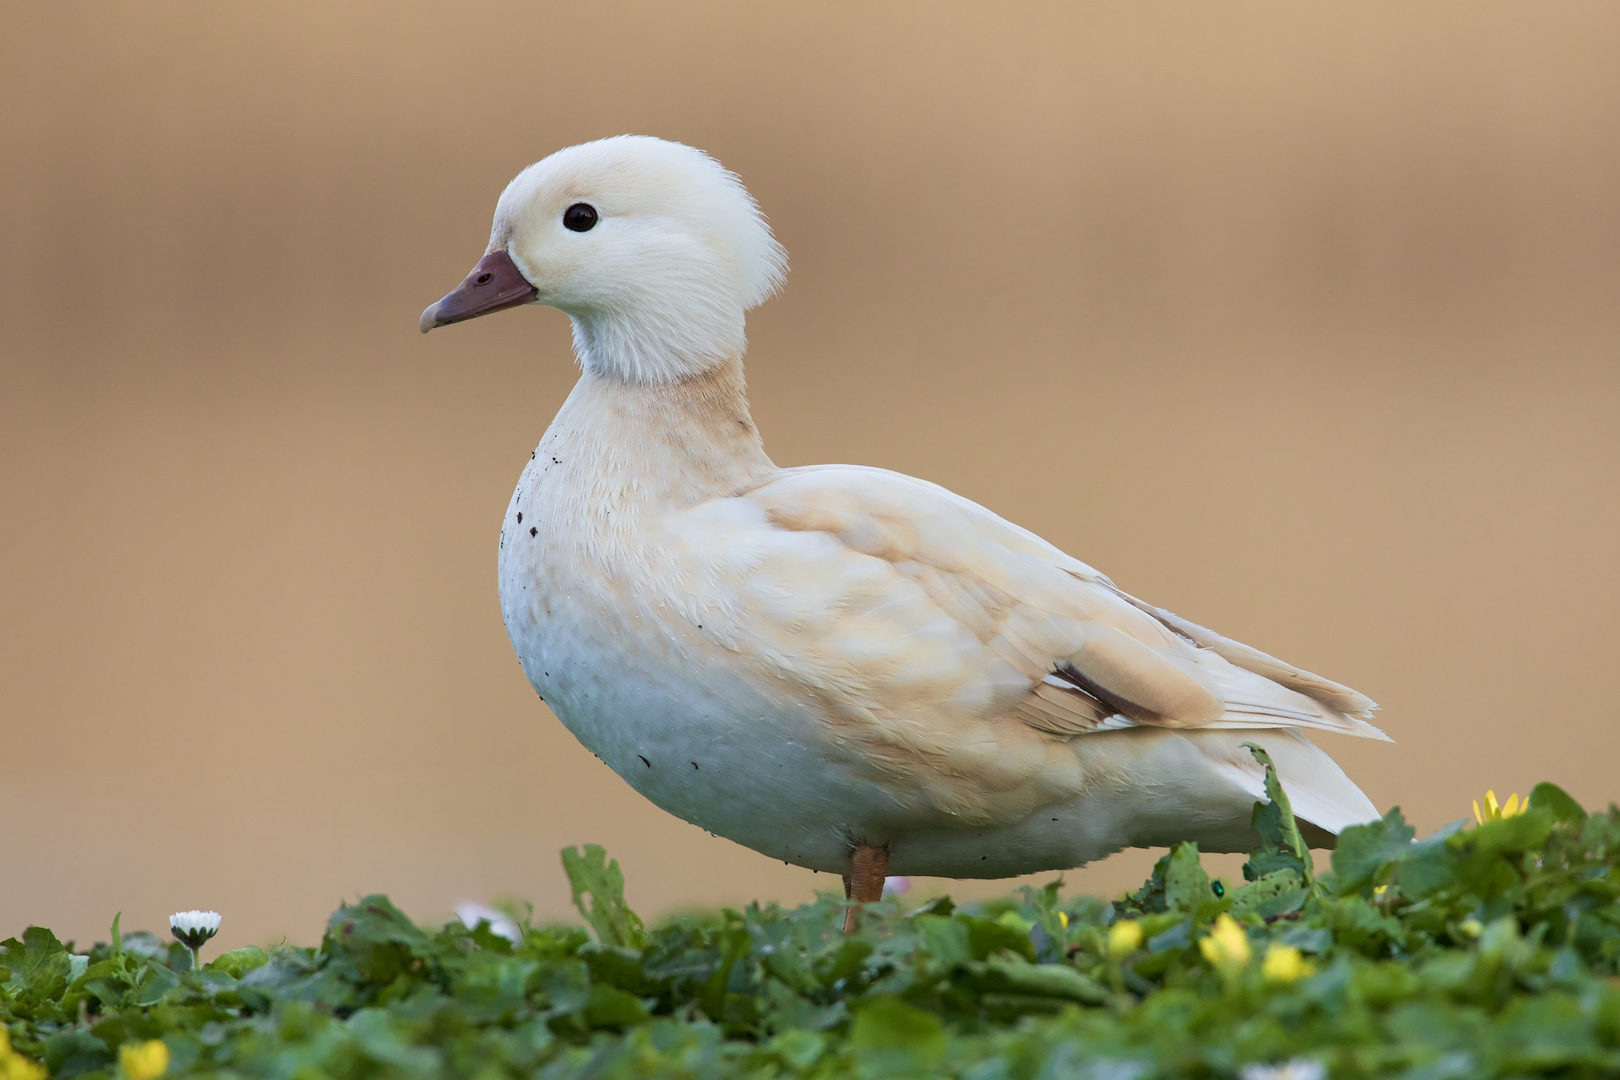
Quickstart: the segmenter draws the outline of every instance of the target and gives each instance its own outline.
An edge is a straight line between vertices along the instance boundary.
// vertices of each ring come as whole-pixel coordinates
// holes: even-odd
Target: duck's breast
[[[850,840],[870,821],[894,817],[894,800],[830,742],[805,705],[783,690],[758,681],[720,647],[672,620],[631,540],[645,531],[614,524],[610,506],[593,509],[569,491],[565,457],[548,455],[544,442],[529,463],[508,507],[500,541],[499,582],[503,617],[518,660],[535,691],[584,746],[655,804],[693,824],[784,861],[833,873],[844,870]]]

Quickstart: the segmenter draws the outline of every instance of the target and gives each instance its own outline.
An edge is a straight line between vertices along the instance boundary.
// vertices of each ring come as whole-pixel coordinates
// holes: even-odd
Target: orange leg
[[[856,928],[859,905],[880,900],[886,880],[886,872],[889,859],[889,850],[887,846],[877,846],[861,843],[853,850],[850,861],[850,872],[843,877],[846,899],[854,902],[847,911],[843,928],[845,933],[852,933]]]

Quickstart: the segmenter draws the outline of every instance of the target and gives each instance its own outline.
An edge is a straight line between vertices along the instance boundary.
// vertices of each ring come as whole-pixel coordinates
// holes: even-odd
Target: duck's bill
[[[424,310],[419,320],[419,330],[425,333],[436,327],[447,325],[531,302],[537,297],[537,289],[525,279],[505,249],[487,253],[457,288]]]

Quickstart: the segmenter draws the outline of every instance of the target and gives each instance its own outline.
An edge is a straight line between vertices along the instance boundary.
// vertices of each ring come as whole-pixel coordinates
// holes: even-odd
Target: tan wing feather
[[[1033,535],[941,487],[883,470],[845,465],[787,470],[753,490],[671,519],[670,549],[680,566],[669,577],[688,579],[703,635],[817,697],[866,759],[916,787],[924,798],[965,820],[1005,818],[1084,782],[1064,739],[1134,725],[1186,728],[1311,727],[1363,735],[1377,733],[1359,717],[1371,705],[1359,695],[1146,605],[1118,591],[1106,577]]]
[[[1375,706],[1364,696],[1148,604],[1117,589],[1104,575],[977,505],[935,485],[883,470],[850,466],[821,466],[791,470],[751,493],[779,529],[828,533],[850,550],[889,562],[897,573],[918,585],[931,602],[1030,681],[1015,713],[1046,731],[1097,730],[1107,719],[1167,727],[1313,727],[1372,737],[1384,737],[1365,720]]]
[[[1372,700],[1352,689],[1292,665],[1252,647],[1225,637],[1216,632],[1161,608],[1156,607],[1116,589],[1123,598],[1141,610],[1157,618],[1195,643],[1214,652],[1234,665],[1255,673],[1357,719],[1368,721],[1377,707]],[[1380,731],[1379,737],[1388,738]]]

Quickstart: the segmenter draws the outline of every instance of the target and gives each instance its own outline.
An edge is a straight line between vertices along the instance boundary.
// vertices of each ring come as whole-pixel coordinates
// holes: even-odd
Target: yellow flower
[[[1199,948],[1206,961],[1226,975],[1234,974],[1249,963],[1252,953],[1248,937],[1242,926],[1228,914],[1223,913],[1216,921],[1209,935],[1199,940]]]
[[[1110,957],[1121,959],[1135,952],[1141,945],[1143,938],[1143,931],[1139,923],[1133,920],[1123,920],[1114,923],[1109,930],[1107,947]]]
[[[1493,790],[1488,790],[1486,794],[1485,806],[1482,813],[1480,804],[1477,800],[1473,801],[1473,811],[1477,824],[1509,818],[1525,812],[1529,809],[1527,799],[1521,803],[1517,794],[1511,794],[1505,804],[1499,804]]]
[[[1058,911],[1057,914],[1061,926],[1066,930],[1069,924],[1069,918],[1066,912]]]
[[[47,1070],[41,1065],[15,1052],[11,1046],[8,1032],[4,1026],[0,1026],[0,1080],[46,1080]]]
[[[1285,944],[1273,943],[1267,948],[1262,965],[1262,976],[1267,983],[1285,985],[1314,974],[1315,969],[1312,963],[1304,959],[1297,948]]]
[[[126,1044],[120,1048],[120,1062],[129,1080],[155,1080],[165,1074],[169,1065],[169,1050],[162,1040],[149,1040],[139,1044]]]

